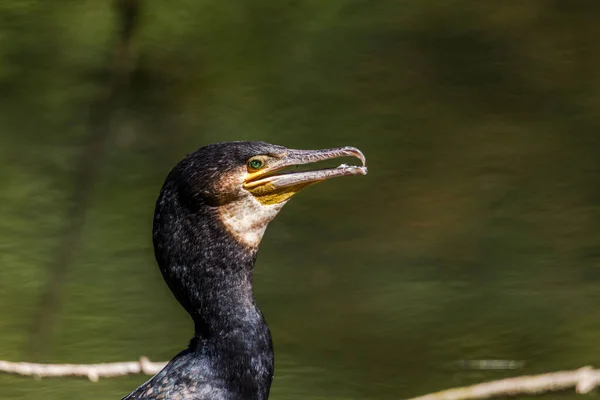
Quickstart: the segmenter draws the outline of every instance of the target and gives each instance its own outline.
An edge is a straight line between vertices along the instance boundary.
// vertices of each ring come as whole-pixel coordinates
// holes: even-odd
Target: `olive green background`
[[[338,179],[306,190],[291,201],[267,230],[256,267],[255,293],[274,335],[277,374],[272,389],[272,399],[397,399],[491,379],[600,364],[600,47],[600,3],[589,1],[485,1],[359,0],[255,1],[141,0],[125,52],[120,54],[116,3],[101,1],[7,0],[0,2],[0,360],[89,363],[135,360],[144,354],[154,360],[168,359],[187,345],[193,327],[163,283],[153,259],[150,232],[154,201],[166,173],[184,154],[212,141],[263,140],[295,148],[358,147],[368,156],[369,176]],[[0,399],[119,399],[147,378],[134,376],[90,382],[75,378],[35,379],[0,375]],[[460,368],[460,360],[503,359],[526,361],[523,370],[482,371]]]

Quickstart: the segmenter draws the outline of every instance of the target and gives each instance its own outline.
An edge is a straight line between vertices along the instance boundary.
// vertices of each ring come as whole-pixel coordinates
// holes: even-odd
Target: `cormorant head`
[[[334,177],[350,175],[365,175],[367,171],[363,154],[355,147],[344,147],[320,150],[296,150],[262,142],[228,142],[209,145],[199,149],[180,162],[173,170],[170,176],[177,182],[178,191],[188,199],[188,207],[209,206],[228,232],[238,241],[244,245],[253,248],[257,247],[268,224],[277,214],[285,203],[296,193],[308,186]],[[355,157],[361,160],[363,166],[351,166],[343,164],[336,168],[289,171],[289,167],[312,163],[339,157]]]

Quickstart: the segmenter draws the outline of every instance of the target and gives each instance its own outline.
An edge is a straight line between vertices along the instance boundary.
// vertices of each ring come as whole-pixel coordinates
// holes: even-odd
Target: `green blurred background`
[[[276,351],[276,378],[271,392],[274,399],[395,399],[507,376],[600,364],[600,259],[600,23],[600,1],[483,1],[359,0],[253,1],[157,0],[81,1],[3,0],[0,11],[0,359],[45,362],[95,363],[133,360],[145,355],[154,360],[167,360],[186,345],[193,327],[164,284],[153,260],[150,232],[154,200],[168,170],[186,153],[212,141],[263,140],[296,148],[321,148],[352,144],[366,153],[369,176],[340,179],[310,189],[295,198],[267,230],[259,255],[255,278],[257,300],[271,325]],[[93,382],[72,378],[40,380],[0,375],[0,399],[119,399],[147,378],[140,375]],[[512,371],[479,371],[460,368],[460,359],[524,359],[525,368]]]

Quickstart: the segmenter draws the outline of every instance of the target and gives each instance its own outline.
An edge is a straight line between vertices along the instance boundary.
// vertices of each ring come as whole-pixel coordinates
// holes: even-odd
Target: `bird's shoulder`
[[[121,400],[225,400],[230,398],[226,390],[219,380],[212,376],[211,369],[206,363],[199,359],[191,356],[187,350],[178,355],[162,370],[156,375],[143,384],[130,394]]]

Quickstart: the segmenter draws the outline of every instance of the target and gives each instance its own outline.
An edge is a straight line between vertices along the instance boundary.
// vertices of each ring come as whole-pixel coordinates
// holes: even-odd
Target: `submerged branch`
[[[408,400],[453,400],[484,399],[503,396],[532,395],[540,395],[550,392],[566,390],[574,387],[579,394],[589,393],[600,385],[600,371],[588,366],[572,371],[563,371],[537,375],[523,376],[487,382],[470,386],[450,389],[413,398]],[[0,360],[0,373],[18,374],[24,376],[31,376],[37,379],[48,377],[65,377],[69,376],[86,377],[92,382],[96,382],[101,378],[106,378],[137,374],[154,375],[164,368],[167,362],[151,362],[147,357],[141,357],[139,361],[96,364],[43,364],[20,362],[13,362]]]
[[[101,378],[105,378],[137,374],[154,375],[164,368],[167,362],[151,362],[147,357],[141,357],[139,361],[95,364],[44,364],[21,362],[13,362],[0,360],[0,372],[5,373],[16,374],[24,376],[32,376],[38,379],[45,377],[64,377],[68,376],[87,377],[91,382],[96,382]]]
[[[563,371],[537,375],[523,376],[487,382],[470,386],[445,390],[413,398],[408,400],[453,400],[484,399],[503,396],[532,395],[539,395],[555,391],[560,391],[575,387],[577,393],[582,394],[588,393],[600,385],[600,371],[588,366],[574,371]]]

